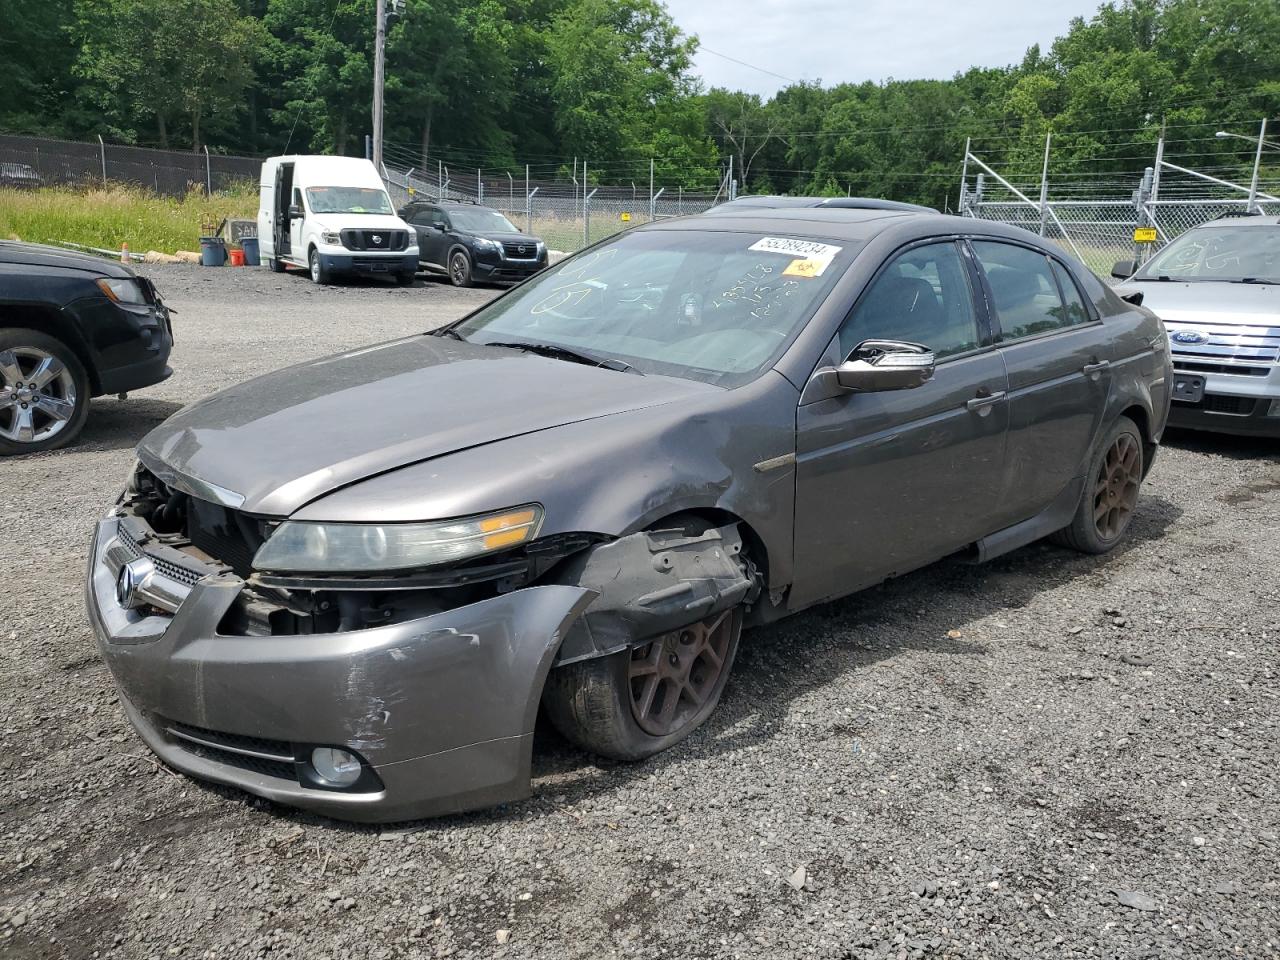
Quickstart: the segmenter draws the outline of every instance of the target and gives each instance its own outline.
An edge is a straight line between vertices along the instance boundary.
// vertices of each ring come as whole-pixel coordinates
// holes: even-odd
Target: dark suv
[[[471,203],[454,202],[414,201],[402,208],[398,213],[417,232],[420,262],[425,269],[446,274],[455,286],[469,286],[476,281],[519,281],[546,268],[548,262],[546,244],[539,239],[523,233],[497,210]]]
[[[77,435],[87,419],[90,397],[129,391],[159,383],[172,373],[167,363],[173,340],[169,312],[152,283],[123,265],[87,255],[31,244],[0,241],[0,456],[41,451],[65,445]]]

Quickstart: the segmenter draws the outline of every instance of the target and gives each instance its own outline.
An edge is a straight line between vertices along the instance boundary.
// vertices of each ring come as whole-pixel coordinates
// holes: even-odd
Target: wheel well
[[[1152,438],[1150,426],[1150,418],[1145,408],[1135,404],[1122,411],[1121,416],[1127,417],[1135,423],[1142,439],[1143,453],[1143,472],[1144,476],[1151,466],[1154,456],[1156,445]]]
[[[99,377],[89,349],[77,327],[60,311],[52,307],[36,305],[0,305],[0,328],[16,328],[33,330],[54,337],[69,347],[83,366],[89,378],[92,391],[95,396],[100,394],[101,388]]]
[[[761,585],[768,583],[768,555],[764,542],[746,521],[729,511],[719,508],[696,508],[679,511],[665,516],[649,525],[648,529],[660,529],[685,523],[693,519],[705,524],[705,528],[720,527],[730,523],[737,524],[748,556],[760,575]]]

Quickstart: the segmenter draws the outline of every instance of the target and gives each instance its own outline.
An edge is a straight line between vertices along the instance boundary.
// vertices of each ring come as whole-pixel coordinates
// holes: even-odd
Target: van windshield
[[[311,212],[318,214],[379,214],[390,215],[394,213],[390,200],[385,191],[375,188],[364,188],[340,186],[307,187],[306,193]]]

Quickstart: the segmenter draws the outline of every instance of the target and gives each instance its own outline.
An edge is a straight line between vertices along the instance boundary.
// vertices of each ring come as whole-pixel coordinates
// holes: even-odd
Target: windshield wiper
[[[1135,276],[1130,278],[1130,282],[1153,282],[1157,281],[1164,282],[1173,282],[1173,278],[1167,275],[1162,275],[1152,276]]]
[[[642,372],[627,362],[613,358],[601,358],[558,345],[533,342],[489,342],[483,345],[515,349],[553,358],[597,367],[642,375]]]
[[[1273,280],[1259,277],[1245,277],[1231,282],[1247,284],[1280,285],[1280,281]]]
[[[431,331],[431,335],[439,337],[446,337],[461,341],[465,339],[451,327],[447,327]]]

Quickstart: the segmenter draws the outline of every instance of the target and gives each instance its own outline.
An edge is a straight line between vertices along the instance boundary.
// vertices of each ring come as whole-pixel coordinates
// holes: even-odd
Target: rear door
[[[415,232],[419,249],[419,259],[423,262],[431,262],[428,253],[428,245],[430,241],[431,227],[431,208],[423,206],[415,206],[406,211],[406,221]]]
[[[938,559],[989,533],[993,495],[1002,480],[1007,417],[1005,368],[975,301],[971,274],[958,241],[946,240],[916,244],[890,257],[856,303],[828,354],[837,363],[865,339],[895,339],[927,344],[939,358],[933,379],[919,388],[881,393],[845,393],[800,404],[797,416],[797,494],[795,528],[795,577],[790,601],[795,608],[848,593]]]
[[[1000,487],[1001,528],[1029,518],[1043,510],[1081,474],[1103,414],[1111,382],[1111,343],[1104,325],[1065,267],[1055,258],[1029,246],[1002,241],[974,239],[971,246],[980,267],[992,316],[992,323],[1009,377],[1009,439],[1005,473]]]

